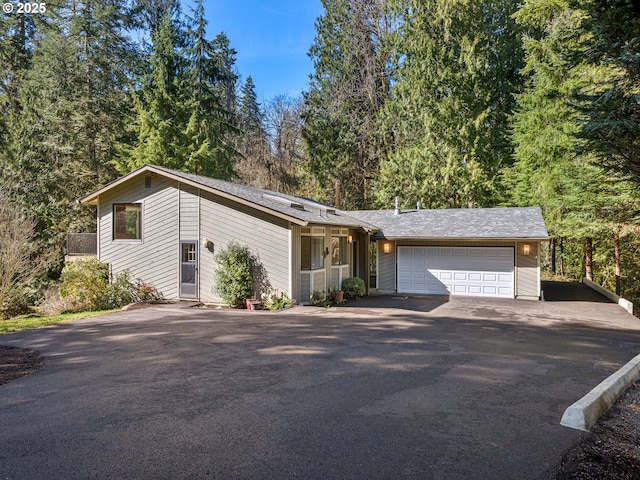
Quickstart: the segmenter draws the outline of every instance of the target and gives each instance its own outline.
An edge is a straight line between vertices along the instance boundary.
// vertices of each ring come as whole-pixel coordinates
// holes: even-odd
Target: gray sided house
[[[540,210],[535,208],[387,211],[344,211],[307,199],[154,166],[145,166],[84,197],[80,202],[97,206],[97,256],[116,274],[128,268],[133,277],[153,283],[167,298],[216,302],[220,300],[215,294],[215,253],[233,241],[248,246],[261,262],[272,292],[287,294],[301,303],[308,303],[313,292],[328,292],[349,276],[362,277],[370,292],[500,296],[512,298],[540,298],[539,257],[540,242],[548,238]]]

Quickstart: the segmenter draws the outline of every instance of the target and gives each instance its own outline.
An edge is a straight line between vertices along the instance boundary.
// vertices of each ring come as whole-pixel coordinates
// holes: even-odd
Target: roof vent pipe
[[[394,215],[400,215],[401,211],[400,206],[400,198],[401,197],[397,196],[395,198],[395,206]]]
[[[422,204],[421,201],[418,201],[417,204],[417,210],[420,210],[422,208]]]

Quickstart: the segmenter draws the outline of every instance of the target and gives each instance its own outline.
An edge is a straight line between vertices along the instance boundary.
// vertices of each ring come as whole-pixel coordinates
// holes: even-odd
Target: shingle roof
[[[391,239],[518,239],[547,239],[548,235],[540,209],[536,207],[527,207],[523,208],[476,208],[470,209],[406,210],[395,216],[394,210],[372,211],[350,211],[349,215],[377,226],[381,230],[376,236]]]
[[[130,173],[91,193],[80,200],[81,204],[94,202],[99,194],[133,176],[146,172],[164,174],[175,179],[180,179],[199,186],[216,193],[223,194],[273,213],[283,215],[291,220],[295,220],[300,224],[305,225],[309,223],[345,226],[370,230],[377,230],[374,226],[350,216],[346,212],[313,200],[249,186],[189,173],[174,170],[164,167],[148,165]]]
[[[311,224],[337,225],[363,229],[374,232],[378,230],[377,237],[392,239],[525,239],[547,239],[548,237],[540,209],[536,207],[517,208],[463,209],[420,210],[407,210],[396,216],[393,210],[376,211],[372,210],[356,211],[344,211],[313,200],[212,178],[178,171],[158,166],[145,166],[97,190],[81,199],[80,203],[94,203],[101,193],[136,175],[146,172],[162,174],[237,200],[254,207],[288,219],[302,225]]]
[[[366,228],[370,230],[375,227],[352,217],[346,212],[325,204],[309,199],[285,194],[255,187],[248,186],[204,176],[181,172],[161,167],[154,166],[153,168],[196,183],[250,202],[308,223],[324,224]]]

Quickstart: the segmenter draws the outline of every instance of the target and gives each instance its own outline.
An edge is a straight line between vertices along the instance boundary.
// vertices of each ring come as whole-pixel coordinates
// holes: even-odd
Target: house
[[[248,246],[259,258],[273,291],[284,293],[306,304],[314,291],[327,292],[350,276],[363,278],[370,292],[426,293],[500,296],[514,298],[540,298],[539,259],[540,242],[548,238],[540,210],[536,208],[386,211],[344,211],[311,200],[155,166],[145,166],[120,178],[84,197],[79,202],[97,206],[97,257],[109,265],[114,274],[128,268],[133,277],[153,283],[167,298],[215,302],[215,253],[232,241]],[[370,266],[376,264],[375,274],[371,275]]]

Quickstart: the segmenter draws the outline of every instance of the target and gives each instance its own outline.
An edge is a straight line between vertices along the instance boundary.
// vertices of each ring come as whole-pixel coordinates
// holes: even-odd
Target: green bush
[[[218,294],[225,303],[237,307],[241,307],[246,306],[246,299],[251,298],[252,292],[252,270],[254,262],[253,256],[247,246],[242,246],[235,242],[231,242],[215,256],[217,266],[215,271],[216,281],[214,288],[214,293]]]
[[[355,277],[350,277],[344,279],[342,283],[342,289],[344,293],[344,297],[347,299],[356,299],[360,298],[365,295],[366,291],[364,282],[362,279]]]
[[[137,289],[136,285],[132,283],[128,269],[119,273],[113,283],[107,285],[101,290],[97,294],[91,306],[93,310],[108,310],[122,307],[136,300],[136,295]]]
[[[29,312],[30,308],[30,300],[24,288],[16,287],[8,290],[7,294],[4,297],[3,303],[0,307],[0,319],[9,319]]]
[[[264,308],[271,310],[279,310],[295,305],[295,299],[292,299],[284,292],[279,295],[273,294],[267,295],[263,301]]]
[[[61,278],[62,282],[60,286],[60,297],[65,298],[70,297],[75,306],[76,311],[86,310],[93,305],[98,294],[107,288],[109,283],[108,278],[108,265],[100,262],[96,257],[92,257],[86,256],[66,264],[62,270]]]

